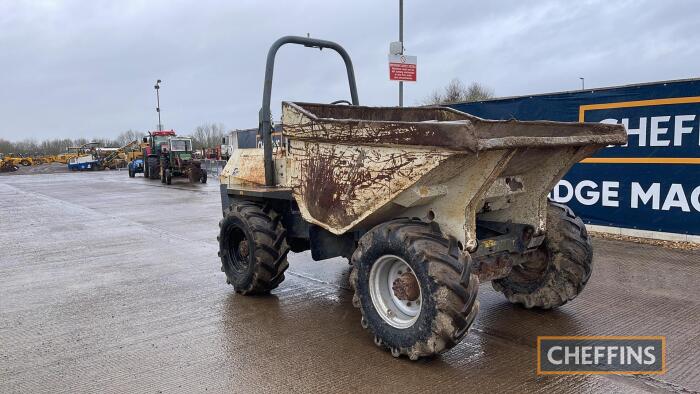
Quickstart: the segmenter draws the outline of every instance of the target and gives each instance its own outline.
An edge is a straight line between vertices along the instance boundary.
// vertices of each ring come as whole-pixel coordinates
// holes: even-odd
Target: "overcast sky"
[[[161,101],[163,124],[186,135],[203,122],[223,123],[228,129],[257,127],[257,112],[260,107],[266,54],[270,44],[282,35],[304,35],[336,41],[345,47],[353,59],[362,105],[396,105],[398,86],[388,80],[388,43],[398,39],[398,0],[196,1],[78,1],[0,0],[0,138],[9,139],[71,137],[110,137],[129,129],[143,131],[156,128],[154,81],[162,78]],[[493,88],[498,97],[578,89],[580,75],[586,78],[586,88],[694,77],[700,73],[700,1],[520,1],[431,1],[405,0],[405,46],[408,54],[418,56],[418,82],[405,85],[405,104],[419,104],[432,90],[458,77],[466,83],[477,81]],[[342,62],[334,52],[287,46],[279,52],[273,88],[273,115],[279,118],[281,99],[325,102],[350,98]]]

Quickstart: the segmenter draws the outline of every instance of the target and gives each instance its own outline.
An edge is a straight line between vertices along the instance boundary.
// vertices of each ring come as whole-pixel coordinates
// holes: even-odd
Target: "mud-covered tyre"
[[[199,181],[200,173],[200,169],[195,166],[191,166],[188,171],[187,173],[188,177],[188,181],[191,183],[196,183]]]
[[[130,166],[128,169],[128,173],[129,177],[134,178],[135,176],[135,170],[133,170]]]
[[[203,169],[201,175],[200,180],[202,184],[206,184],[207,182],[207,172],[204,170]]]
[[[147,164],[149,168],[148,172],[149,176],[149,179],[159,179],[160,177],[160,170],[159,159],[156,157],[148,157],[147,160]]]
[[[550,202],[547,213],[547,233],[539,253],[534,253],[532,260],[515,267],[508,276],[491,282],[494,289],[503,293],[509,301],[530,308],[550,309],[562,305],[578,296],[591,276],[592,270],[593,251],[585,225],[566,205]]]
[[[362,237],[351,259],[353,268],[349,279],[354,290],[353,305],[361,310],[361,324],[373,334],[375,344],[390,351],[395,358],[405,354],[412,360],[437,354],[452,348],[465,336],[479,309],[477,297],[478,287],[478,277],[471,273],[471,263],[464,264],[460,260],[460,251],[454,242],[449,242],[437,228],[417,220],[399,219],[378,225]]]
[[[170,169],[166,169],[164,172],[165,183],[168,185],[171,185],[172,181],[172,174]]]
[[[224,213],[224,217],[219,223],[220,233],[217,238],[219,242],[219,254],[222,265],[222,270],[226,274],[227,282],[233,286],[236,292],[245,295],[267,294],[284,280],[284,272],[288,267],[287,256],[289,249],[286,239],[286,231],[282,224],[282,217],[267,205],[246,201],[235,201]]]

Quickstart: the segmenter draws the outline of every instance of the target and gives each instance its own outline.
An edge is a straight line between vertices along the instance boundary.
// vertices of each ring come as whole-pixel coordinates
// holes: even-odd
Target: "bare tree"
[[[424,100],[424,104],[431,105],[444,104],[448,104],[460,102],[471,102],[489,99],[494,97],[494,90],[477,82],[473,82],[466,87],[458,78],[453,78],[442,90],[436,89]]]
[[[219,123],[205,123],[195,128],[192,137],[195,148],[200,149],[213,148],[220,145],[225,132],[225,128],[223,124]]]
[[[25,156],[30,156],[54,154],[64,152],[68,146],[73,142],[69,139],[63,139],[45,140],[38,142],[33,139],[26,139],[21,141],[13,142],[5,140],[0,140],[0,153],[8,154],[9,153],[17,154]]]
[[[119,134],[116,139],[117,145],[121,147],[122,146],[129,144],[131,142],[140,138],[141,133],[130,129],[126,131]]]
[[[0,153],[8,154],[12,152],[14,148],[14,144],[13,143],[9,141],[4,139],[0,139]]]
[[[126,141],[130,142],[137,138],[136,132],[130,131],[134,134],[124,133],[115,139],[105,138],[100,137],[92,139],[80,138],[73,140],[68,138],[37,141],[33,139],[27,139],[16,142],[0,139],[0,153],[7,154],[16,154],[26,156],[55,155],[66,152],[69,147],[73,147],[80,146],[89,142],[98,142],[101,146],[108,147],[116,147],[126,145],[121,141]]]

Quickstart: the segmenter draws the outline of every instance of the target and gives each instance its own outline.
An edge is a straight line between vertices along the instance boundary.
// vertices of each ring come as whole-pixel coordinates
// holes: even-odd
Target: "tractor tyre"
[[[143,171],[144,177],[145,179],[149,178],[149,167],[147,161],[144,160],[144,164]]]
[[[237,293],[245,295],[267,294],[284,280],[284,272],[288,267],[287,256],[289,249],[286,239],[287,233],[282,224],[282,216],[278,214],[267,205],[246,201],[236,201],[224,213],[224,218],[219,222],[220,234],[217,238],[220,247],[219,254],[222,264],[222,271],[226,273],[227,283],[232,285]]]
[[[547,228],[546,237],[541,247],[541,253],[533,253],[534,258],[530,261],[514,267],[507,277],[491,281],[494,289],[503,293],[510,302],[523,305],[527,308],[549,309],[560,306],[573,299],[583,290],[592,273],[593,251],[585,225],[566,205],[550,202],[547,211]]]
[[[165,169],[164,174],[165,182],[167,185],[171,185],[172,181],[172,174],[170,169]]]
[[[390,351],[394,357],[407,356],[412,360],[441,353],[453,347],[465,336],[479,309],[477,295],[479,282],[477,276],[471,272],[471,260],[463,258],[456,242],[449,241],[436,226],[412,219],[399,219],[380,224],[361,237],[351,260],[353,266],[349,281],[354,290],[353,305],[361,310],[361,325],[373,334],[375,344]]]
[[[130,167],[129,166],[128,171],[129,177],[134,178],[135,176],[135,170],[134,170]]]
[[[147,164],[149,168],[148,172],[149,174],[149,179],[158,179],[160,176],[160,170],[159,159],[156,157],[148,157],[147,162]]]
[[[207,172],[204,170],[202,170],[200,180],[202,184],[206,184],[207,180]]]

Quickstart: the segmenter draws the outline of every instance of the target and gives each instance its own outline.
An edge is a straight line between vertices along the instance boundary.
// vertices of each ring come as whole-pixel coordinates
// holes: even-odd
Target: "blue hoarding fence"
[[[544,120],[594,122],[624,124],[629,136],[628,145],[603,148],[593,157],[576,164],[556,186],[550,195],[553,200],[567,204],[589,224],[695,235],[700,235],[700,79],[692,79],[580,91],[527,96],[451,105],[455,109],[488,119]]]

